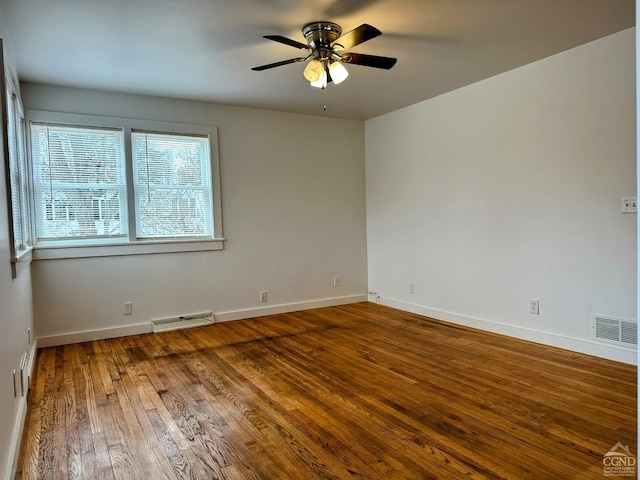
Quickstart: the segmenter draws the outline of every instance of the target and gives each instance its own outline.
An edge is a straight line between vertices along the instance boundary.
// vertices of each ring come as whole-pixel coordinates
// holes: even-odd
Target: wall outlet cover
[[[621,213],[637,213],[637,197],[623,197],[621,200]]]
[[[530,313],[535,315],[539,315],[539,300],[537,299],[530,299]]]

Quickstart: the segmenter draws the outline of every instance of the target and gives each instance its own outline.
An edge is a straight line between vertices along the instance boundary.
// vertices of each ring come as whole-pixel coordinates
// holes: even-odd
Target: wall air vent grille
[[[599,315],[594,315],[593,320],[593,330],[594,340],[599,342],[618,345],[624,347],[637,349],[637,322],[634,320],[616,318]]]

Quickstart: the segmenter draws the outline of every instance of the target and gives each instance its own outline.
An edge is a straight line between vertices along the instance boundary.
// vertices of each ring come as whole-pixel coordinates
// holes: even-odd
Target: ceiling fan
[[[303,25],[302,32],[308,44],[306,44],[278,35],[266,35],[264,38],[297,48],[309,51],[308,56],[295,58],[251,68],[255,71],[260,71],[289,64],[310,60],[304,70],[303,75],[314,87],[325,89],[328,82],[340,83],[347,78],[348,72],[343,64],[351,64],[390,70],[396,64],[397,58],[386,57],[348,52],[352,48],[382,34],[382,32],[370,25],[364,24],[342,35],[342,29],[338,24],[326,21],[317,21]]]

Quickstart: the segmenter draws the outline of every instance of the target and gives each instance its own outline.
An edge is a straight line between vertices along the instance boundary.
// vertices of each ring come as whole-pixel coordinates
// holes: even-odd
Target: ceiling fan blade
[[[254,71],[262,71],[268,69],[285,65],[304,61],[309,57],[297,57],[299,58],[294,58],[282,61],[251,68]]]
[[[337,47],[343,50],[349,50],[355,46],[374,38],[382,34],[382,32],[376,28],[368,24],[363,24],[358,27],[346,33],[331,43],[331,46],[335,48]]]
[[[308,45],[288,38],[283,36],[277,35],[267,35],[262,38],[265,38],[274,41],[300,49],[309,49]]]
[[[353,53],[348,53],[341,56],[340,61],[344,63],[359,65],[383,69],[391,69],[396,64],[397,60],[396,58],[378,56],[372,55]]]

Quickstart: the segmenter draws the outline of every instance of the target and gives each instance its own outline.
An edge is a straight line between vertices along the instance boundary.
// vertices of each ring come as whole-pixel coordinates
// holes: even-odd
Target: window
[[[5,152],[8,156],[8,168],[7,175],[9,179],[8,186],[9,214],[10,224],[13,241],[11,247],[11,254],[13,267],[12,272],[14,277],[18,274],[14,264],[27,256],[31,249],[31,238],[28,177],[26,157],[25,124],[21,103],[11,78],[5,76],[6,114],[6,147]]]
[[[127,231],[126,218],[126,201],[124,147],[124,136],[122,130],[113,130],[32,123],[31,128],[32,156],[36,213],[36,239],[39,245],[53,241],[126,238]],[[114,207],[100,219],[95,219],[95,198],[111,199]]]
[[[207,137],[173,135],[141,132],[132,132],[132,140],[137,228],[139,238],[170,238],[211,236],[211,197],[208,141]]]
[[[216,129],[212,127],[42,112],[29,112],[35,213],[36,258],[58,258],[84,256],[222,249]]]

